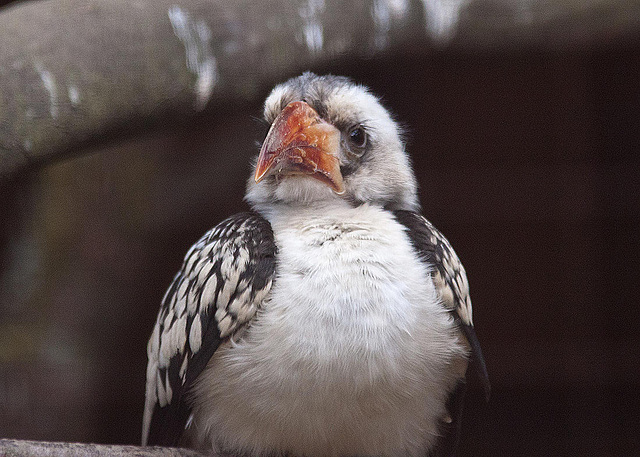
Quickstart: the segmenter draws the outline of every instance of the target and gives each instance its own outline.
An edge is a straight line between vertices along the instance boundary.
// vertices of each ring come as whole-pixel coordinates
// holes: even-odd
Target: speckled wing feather
[[[445,307],[451,311],[468,342],[471,350],[471,357],[469,366],[472,370],[467,369],[467,377],[474,371],[479,380],[487,402],[491,391],[486,367],[478,339],[473,326],[471,301],[468,282],[464,268],[458,257],[448,241],[426,218],[412,211],[394,211],[394,215],[399,222],[406,227],[408,236],[421,259],[432,269],[432,278],[437,291]],[[447,406],[452,422],[448,426],[448,433],[444,433],[433,456],[449,456],[454,455],[460,433],[461,417],[466,389],[465,383],[460,383],[451,395]]]
[[[187,253],[182,266],[165,295],[148,347],[147,385],[142,437],[142,445],[177,445],[190,415],[188,391],[222,341],[249,322],[254,316],[271,287],[274,278],[276,248],[272,230],[268,221],[254,213],[241,213],[227,219],[205,234]]]

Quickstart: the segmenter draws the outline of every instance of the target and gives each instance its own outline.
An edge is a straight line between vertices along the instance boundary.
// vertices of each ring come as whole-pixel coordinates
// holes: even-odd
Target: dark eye
[[[361,149],[365,147],[367,142],[367,135],[365,129],[361,126],[355,126],[349,131],[348,135],[351,145],[357,148]]]

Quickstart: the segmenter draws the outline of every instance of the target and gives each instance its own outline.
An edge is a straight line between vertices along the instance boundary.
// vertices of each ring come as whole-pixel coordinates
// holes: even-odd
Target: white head
[[[418,210],[416,181],[401,138],[400,128],[375,96],[364,87],[342,77],[330,76],[318,76],[312,73],[306,73],[275,87],[265,101],[264,118],[272,126],[265,140],[257,161],[255,176],[249,179],[246,200],[258,211],[274,204],[312,205],[333,200],[341,200],[355,206],[366,203],[394,210],[399,209]]]

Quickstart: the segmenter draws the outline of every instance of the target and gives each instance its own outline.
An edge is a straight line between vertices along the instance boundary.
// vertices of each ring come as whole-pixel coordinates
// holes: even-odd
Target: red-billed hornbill
[[[447,240],[419,212],[416,181],[396,123],[374,95],[346,78],[306,73],[275,87],[265,102],[264,117],[271,126],[258,157],[245,197],[255,212],[234,215],[208,232],[188,251],[180,271],[165,295],[149,345],[142,444],[175,445],[186,442],[197,448],[234,456],[405,456],[454,455],[468,365],[475,365],[488,392],[484,363],[473,328],[471,304],[465,270]]]

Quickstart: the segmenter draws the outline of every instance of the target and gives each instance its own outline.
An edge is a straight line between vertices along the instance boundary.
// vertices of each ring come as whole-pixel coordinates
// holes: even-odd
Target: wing
[[[251,320],[271,287],[274,276],[276,247],[270,223],[260,216],[252,213],[240,213],[222,222],[203,236],[186,254],[182,267],[164,296],[155,326],[147,348],[148,358],[145,408],[143,422],[142,445],[176,446],[187,424],[191,409],[185,395],[222,341]]]
[[[478,339],[473,326],[471,301],[466,273],[458,257],[446,238],[424,217],[414,212],[408,211],[395,211],[394,215],[397,221],[404,225],[414,248],[420,256],[422,260],[432,268],[432,279],[444,305],[450,310],[468,342],[471,350],[471,356],[469,366],[467,370],[467,379],[473,371],[481,383],[485,397],[488,402],[490,387],[487,371]],[[452,420],[448,427],[450,433],[446,433],[439,445],[435,455],[454,455],[460,431],[462,410],[466,388],[466,384],[462,382],[456,388],[449,398],[447,407]]]

